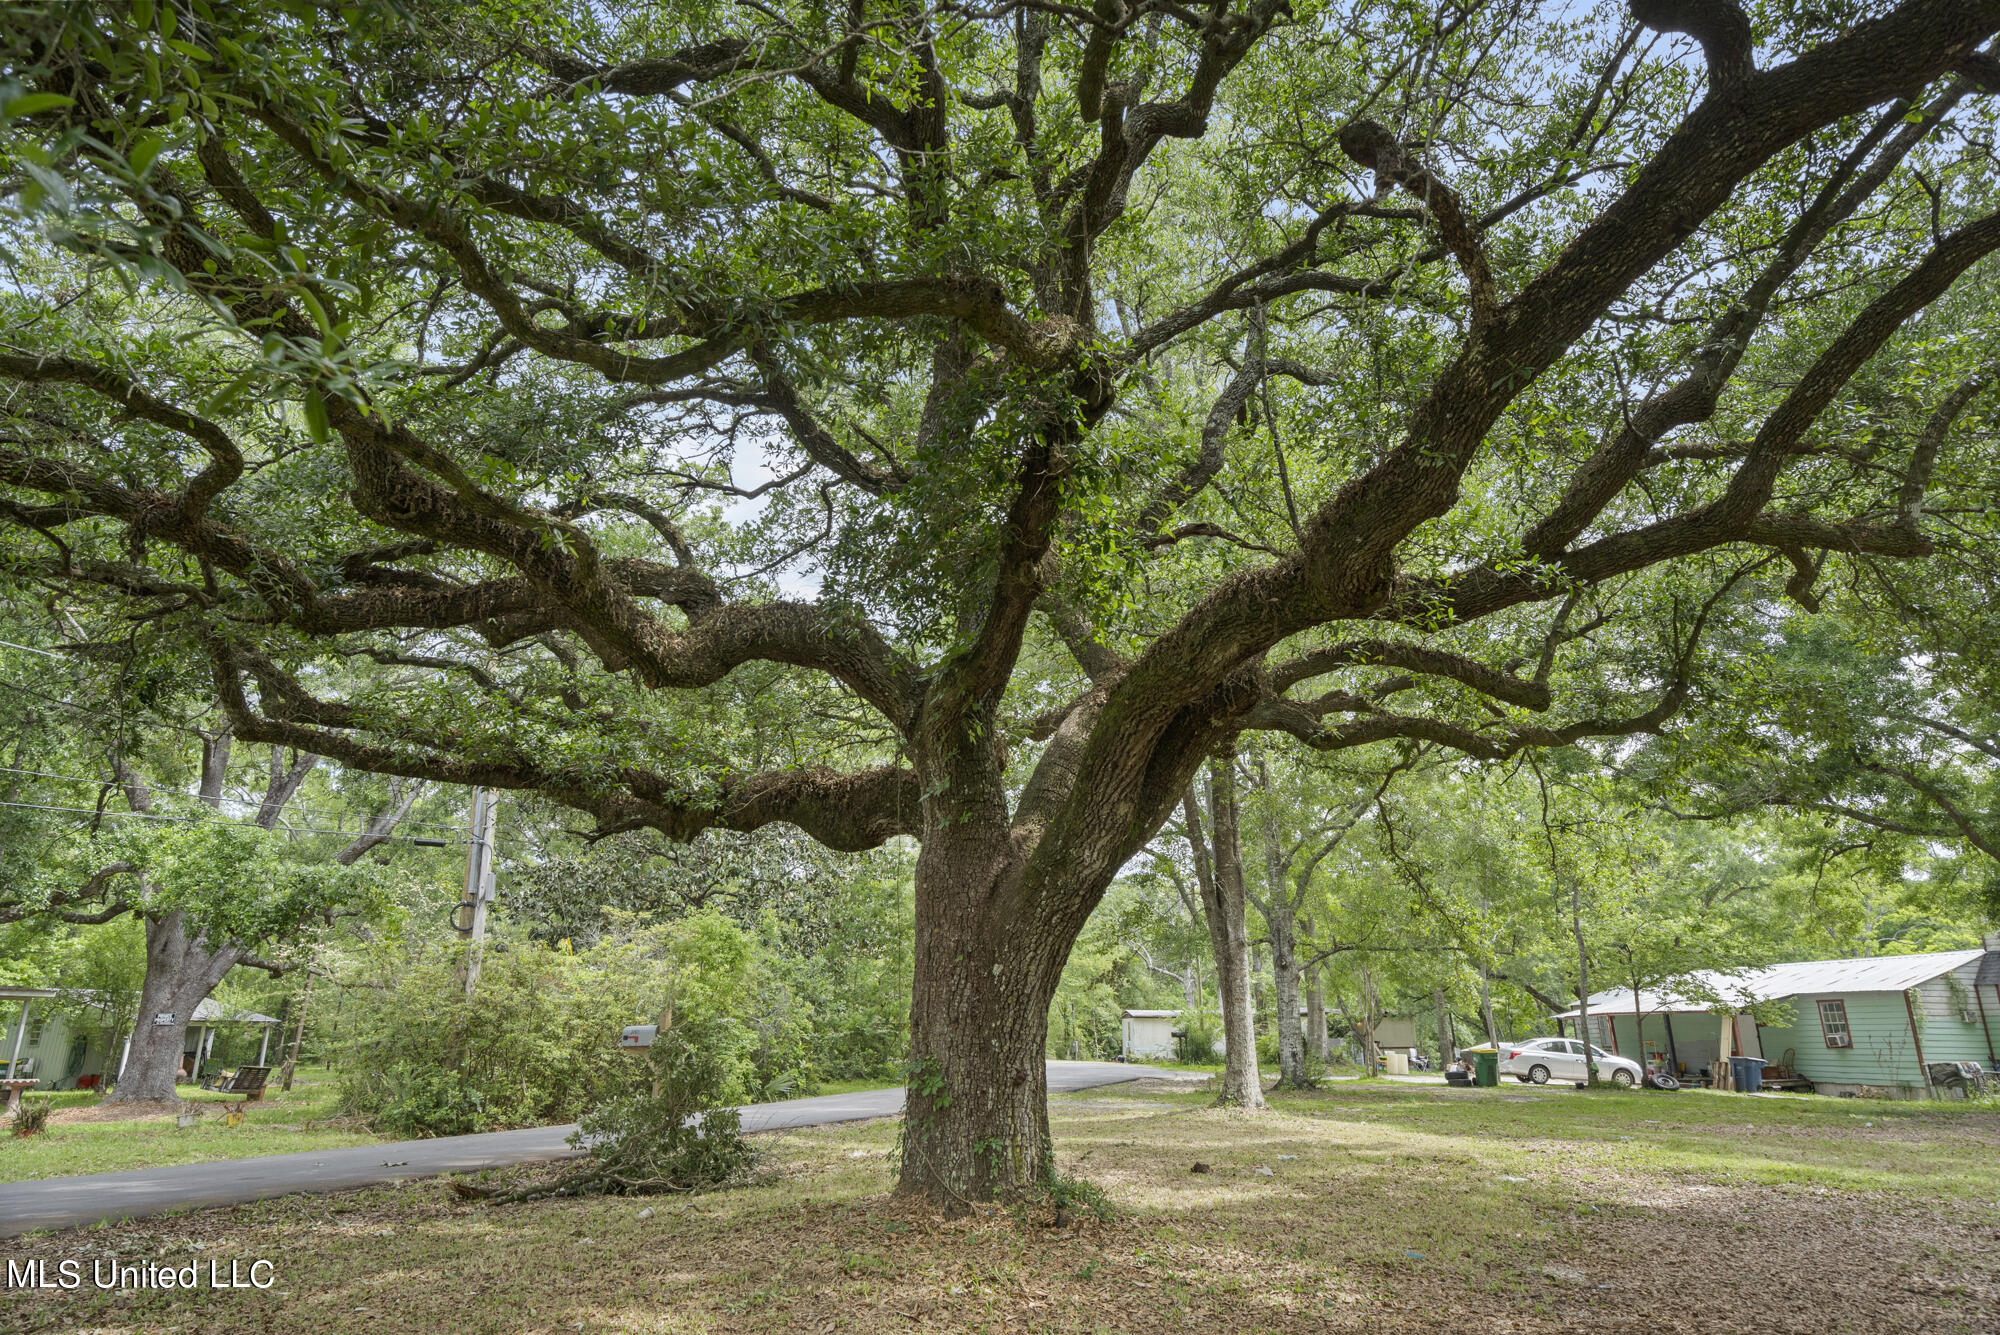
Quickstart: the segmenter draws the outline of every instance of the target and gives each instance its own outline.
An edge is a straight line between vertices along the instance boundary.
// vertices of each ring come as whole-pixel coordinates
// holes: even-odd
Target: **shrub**
[[[643,1020],[659,1003],[638,977],[581,967],[576,957],[515,943],[511,948],[488,948],[476,997],[468,1001],[457,970],[461,951],[446,945],[423,952],[390,989],[369,998],[344,1034],[339,1053],[343,1109],[382,1130],[404,1136],[456,1135],[505,1127],[572,1121],[586,1108],[632,1086],[636,1063],[615,1047],[620,1027]]]
[[[663,924],[639,927],[576,954],[505,933],[488,945],[476,997],[467,999],[458,971],[463,947],[442,942],[420,951],[390,989],[370,996],[345,1031],[339,1052],[344,1110],[383,1130],[406,1136],[450,1135],[508,1127],[566,1122],[650,1085],[645,1061],[616,1047],[623,1026],[653,1022],[670,1007],[681,1028],[702,1033],[715,1063],[714,1103],[746,1102],[803,1092],[812,1076],[806,1048],[812,1010],[772,977],[758,940],[718,913],[703,911]]]
[[[11,1122],[12,1134],[18,1137],[26,1137],[42,1133],[45,1129],[51,1110],[49,1103],[43,1100],[23,1098],[16,1110]]]
[[[570,1143],[587,1147],[590,1161],[579,1174],[606,1192],[696,1191],[742,1181],[756,1157],[741,1131],[740,1116],[733,1107],[721,1106],[734,1078],[722,1053],[728,1045],[727,1021],[712,1018],[676,1024],[661,1035],[649,1053],[654,1089],[617,1097],[586,1114]]]
[[[1175,1059],[1183,1063],[1202,1065],[1213,1063],[1216,1058],[1216,1046],[1220,1033],[1219,1026],[1214,1018],[1200,1012],[1183,1011],[1181,1027],[1175,1033]]]
[[[374,1128],[402,1138],[461,1135],[484,1130],[495,1124],[487,1118],[484,1092],[468,1084],[462,1072],[426,1066],[405,1060],[376,1073],[379,1084],[371,1118]]]

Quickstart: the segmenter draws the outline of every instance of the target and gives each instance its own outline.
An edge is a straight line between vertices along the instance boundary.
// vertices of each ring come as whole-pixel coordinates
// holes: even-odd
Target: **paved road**
[[[374,1145],[125,1172],[0,1184],[0,1237],[183,1209],[234,1204],[294,1193],[349,1190],[408,1179],[574,1157],[580,1152],[565,1143],[575,1125],[561,1126]],[[905,1091],[895,1088],[747,1106],[740,1110],[745,1131],[762,1132],[898,1115]],[[1069,1092],[1149,1077],[1176,1078],[1176,1073],[1151,1067],[1097,1062],[1048,1062],[1050,1092]]]

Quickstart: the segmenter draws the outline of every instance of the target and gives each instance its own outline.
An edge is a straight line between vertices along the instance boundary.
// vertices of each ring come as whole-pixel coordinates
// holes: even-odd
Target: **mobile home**
[[[2000,937],[1993,937],[1984,948],[1914,955],[1787,963],[1735,974],[1712,972],[1695,976],[1695,986],[1634,992],[1626,987],[1596,993],[1588,999],[1590,1037],[1598,1046],[1646,1064],[1660,1063],[1684,1078],[1700,1075],[1724,1053],[1765,1059],[1774,1083],[1830,1094],[1904,1098],[1934,1096],[1942,1092],[1937,1070],[1950,1063],[1975,1062],[1988,1070],[2000,1069]],[[1782,1003],[1790,1018],[1783,1024],[1760,1023],[1751,1010],[1765,1003]],[[1560,1024],[1582,1020],[1583,1007],[1556,1016]],[[1720,997],[1720,1004],[1704,1004],[1698,997]]]

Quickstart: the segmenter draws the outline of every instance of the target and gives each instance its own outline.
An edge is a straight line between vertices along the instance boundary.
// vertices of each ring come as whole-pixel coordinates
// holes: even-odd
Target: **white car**
[[[1588,1079],[1583,1043],[1576,1039],[1553,1037],[1500,1044],[1500,1071],[1527,1083],[1546,1084],[1552,1080],[1584,1084]],[[1600,1080],[1609,1081],[1623,1088],[1632,1088],[1642,1083],[1645,1074],[1637,1062],[1611,1054],[1593,1046],[1592,1051]]]

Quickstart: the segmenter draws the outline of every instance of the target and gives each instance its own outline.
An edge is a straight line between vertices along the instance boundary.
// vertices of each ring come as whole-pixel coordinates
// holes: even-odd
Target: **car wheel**
[[[1538,1064],[1531,1067],[1528,1076],[1528,1080],[1535,1085],[1546,1085],[1550,1078],[1550,1071],[1546,1066]]]
[[[1621,1088],[1629,1089],[1635,1085],[1635,1079],[1631,1072],[1620,1069],[1613,1072],[1612,1079],[1614,1084]]]

